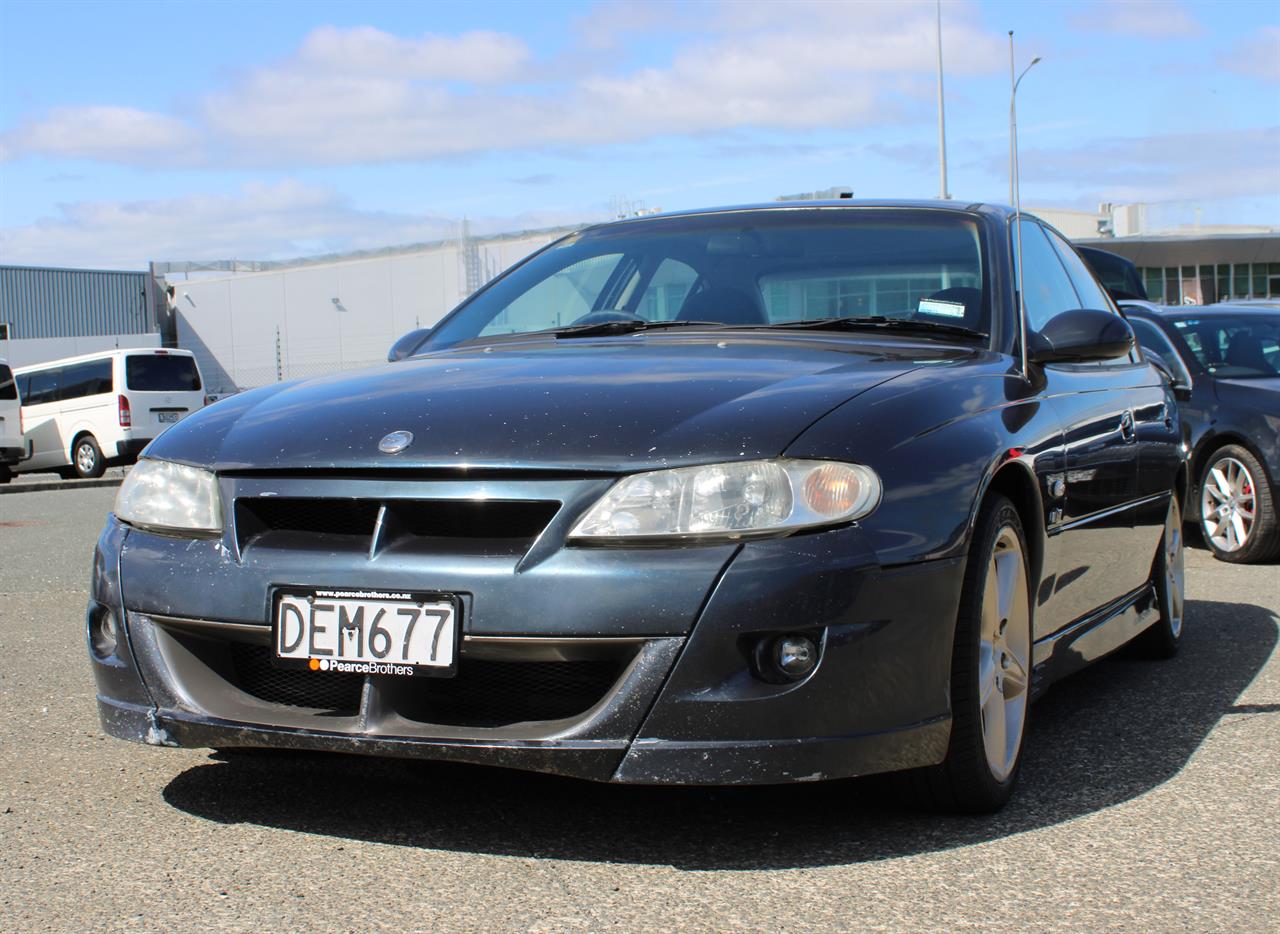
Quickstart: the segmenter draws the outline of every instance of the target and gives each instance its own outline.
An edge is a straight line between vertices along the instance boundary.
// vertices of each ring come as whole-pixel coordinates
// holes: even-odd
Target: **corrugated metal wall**
[[[9,324],[9,339],[21,339],[149,333],[156,330],[154,315],[146,304],[146,272],[135,272],[0,266],[0,322]]]

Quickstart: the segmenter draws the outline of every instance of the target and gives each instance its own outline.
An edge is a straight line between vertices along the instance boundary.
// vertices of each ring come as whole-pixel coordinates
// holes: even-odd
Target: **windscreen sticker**
[[[965,318],[965,304],[933,299],[922,299],[919,303],[917,313],[935,315],[953,318]]]

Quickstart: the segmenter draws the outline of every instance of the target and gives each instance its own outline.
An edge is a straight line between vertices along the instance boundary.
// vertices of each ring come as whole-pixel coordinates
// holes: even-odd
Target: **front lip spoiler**
[[[946,754],[952,718],[944,716],[900,728],[852,736],[799,738],[741,742],[675,742],[639,739],[575,739],[501,740],[455,739],[441,740],[347,734],[246,724],[169,709],[146,708],[98,696],[101,723],[108,735],[156,746],[205,747],[217,750],[264,748],[302,752],[328,752],[444,761],[520,769],[600,782],[693,785],[782,784],[870,774],[934,764]]]

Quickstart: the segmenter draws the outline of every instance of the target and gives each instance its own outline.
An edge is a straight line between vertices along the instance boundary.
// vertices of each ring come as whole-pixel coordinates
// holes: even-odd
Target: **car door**
[[[1054,363],[1042,367],[1046,395],[1062,423],[1066,452],[1065,472],[1048,480],[1050,508],[1045,574],[1037,616],[1037,636],[1046,636],[1142,586],[1148,577],[1154,544],[1148,553],[1134,516],[1139,497],[1139,451],[1135,410],[1142,407],[1138,388],[1149,368],[1132,354],[1111,361],[1084,363]],[[1081,306],[1116,311],[1086,270],[1084,274],[1099,294],[1080,294],[1064,260],[1066,251],[1054,246],[1050,233],[1033,220],[1022,219],[1023,282],[1029,330],[1040,330],[1056,315]],[[1159,400],[1158,389],[1149,394],[1152,401]]]

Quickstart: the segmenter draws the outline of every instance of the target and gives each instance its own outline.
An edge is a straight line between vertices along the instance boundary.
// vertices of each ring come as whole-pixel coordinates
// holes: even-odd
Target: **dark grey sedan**
[[[1167,371],[1178,400],[1191,456],[1194,510],[1188,516],[1198,522],[1205,541],[1219,559],[1234,562],[1260,562],[1280,557],[1280,342],[1280,310],[1260,305],[1227,304],[1196,307],[1124,303],[1124,309],[1140,343]]]
[[[693,212],[606,224],[565,237],[500,276],[428,331],[406,336],[383,368],[251,390],[205,408],[155,440],[126,480],[97,546],[86,630],[103,724],[111,735],[159,746],[272,747],[458,760],[634,783],[779,783],[912,769],[933,805],[971,811],[999,808],[1017,782],[1032,699],[1057,679],[1135,639],[1156,656],[1175,652],[1183,627],[1181,520],[1187,479],[1174,397],[1161,375],[1137,353],[1129,326],[1066,240],[1036,220],[983,204],[838,202]],[[1015,303],[1019,278],[1026,294],[1026,341]]]

